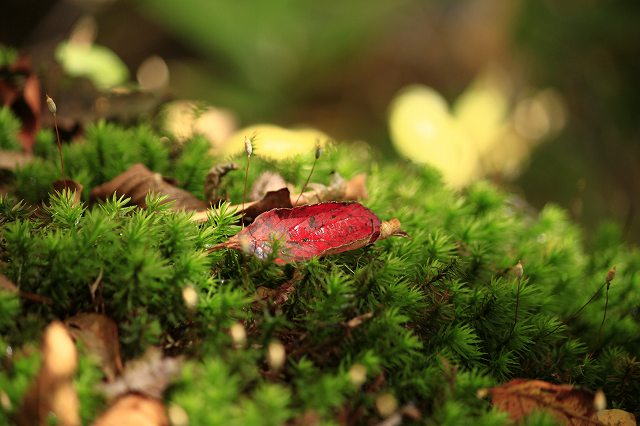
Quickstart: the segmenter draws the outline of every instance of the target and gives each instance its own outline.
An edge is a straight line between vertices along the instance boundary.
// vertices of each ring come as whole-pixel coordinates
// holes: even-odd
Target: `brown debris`
[[[285,181],[285,179],[278,173],[267,171],[261,174],[255,181],[252,186],[251,190],[249,194],[249,199],[254,201],[263,199],[269,192],[281,190],[283,188],[289,188],[291,191],[291,185]]]
[[[160,400],[142,395],[132,394],[128,394],[119,399],[95,421],[94,426],[169,426],[169,420],[164,406]]]
[[[88,353],[94,355],[97,359],[106,377],[109,382],[113,381],[123,371],[123,367],[120,352],[120,346],[117,326],[113,320],[104,315],[92,313],[83,313],[67,319],[64,322],[68,328],[71,335],[75,340],[82,342]]]
[[[27,392],[24,398],[16,419],[17,425],[48,425],[50,416],[55,416],[58,425],[65,426],[75,426],[80,424],[78,396],[73,383],[73,376],[77,367],[77,354],[75,345],[69,333],[62,323],[55,321],[45,329],[42,347],[42,363],[41,368],[36,379]]]
[[[292,207],[290,194],[288,188],[282,188],[276,191],[271,191],[267,192],[263,199],[246,206],[243,217],[243,221],[246,223],[251,223],[256,217],[265,212],[277,208],[288,208]]]
[[[101,388],[105,395],[111,399],[119,397],[128,393],[134,393],[143,394],[153,398],[161,399],[164,391],[169,385],[178,375],[182,366],[182,358],[164,357],[161,351],[156,348],[149,348],[141,358],[127,362],[121,376],[117,378],[114,382],[105,384]]]
[[[365,184],[366,179],[365,175],[358,175],[348,181],[346,181],[336,174],[334,177],[334,182],[329,186],[317,184],[310,184],[314,189],[301,194],[289,194],[289,199],[290,205],[286,204],[284,197],[281,198],[283,205],[279,206],[275,205],[270,209],[284,207],[292,207],[308,204],[312,204],[327,201],[345,201],[366,198],[367,194]],[[207,221],[211,210],[207,210],[196,212],[192,217],[192,221],[202,223]],[[264,200],[255,201],[244,204],[245,212],[249,210],[255,204],[262,203]],[[242,205],[231,205],[229,209],[242,213]],[[282,192],[284,188],[277,192]],[[268,192],[265,198],[269,196]]]
[[[301,272],[299,270],[295,270],[292,278],[275,289],[262,286],[257,287],[255,295],[256,302],[254,302],[254,308],[257,308],[260,302],[264,302],[268,301],[277,307],[280,307],[286,303],[291,295],[295,290],[295,286],[301,280],[302,276]]]
[[[22,166],[34,161],[34,157],[30,154],[14,151],[10,151],[0,150],[0,170],[8,170],[13,171]]]
[[[29,57],[21,56],[14,63],[4,69],[0,69],[0,103],[10,107],[15,115],[19,118],[22,125],[19,137],[25,152],[31,153],[35,140],[35,135],[40,128],[41,122],[41,89],[39,80],[32,68]]]
[[[493,404],[496,408],[507,413],[513,422],[518,422],[536,410],[543,410],[548,412],[562,424],[569,424],[577,426],[589,426],[601,424],[594,417],[595,412],[594,405],[594,394],[567,384],[558,385],[539,380],[514,379],[502,385],[487,389],[479,390],[479,396],[489,394]]]
[[[136,163],[127,170],[110,181],[91,189],[90,196],[91,200],[105,200],[111,197],[115,194],[119,197],[124,196],[131,198],[131,203],[146,209],[145,197],[150,192],[167,196],[167,201],[174,201],[172,208],[178,210],[202,210],[208,208],[209,204],[197,198],[188,192],[177,187],[167,182],[160,174],[150,171],[147,167],[140,163]]]
[[[239,166],[235,163],[231,162],[230,163],[226,163],[214,165],[209,171],[205,179],[204,188],[204,194],[205,198],[210,204],[215,204],[226,199],[217,192],[224,176],[233,170],[237,170]]]

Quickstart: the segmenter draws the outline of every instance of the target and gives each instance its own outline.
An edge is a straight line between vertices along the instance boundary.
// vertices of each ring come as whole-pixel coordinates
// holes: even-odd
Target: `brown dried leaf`
[[[517,422],[536,410],[543,410],[548,412],[558,421],[563,424],[568,424],[576,426],[586,426],[601,425],[599,421],[594,418],[595,410],[593,405],[594,395],[587,391],[578,389],[571,385],[558,385],[539,380],[514,379],[502,385],[491,388],[487,390],[491,397],[492,402],[498,409],[507,413],[513,422]]]
[[[235,163],[231,162],[230,163],[226,163],[214,165],[209,171],[205,179],[204,188],[204,193],[205,199],[209,201],[210,204],[215,204],[226,199],[218,194],[218,189],[224,176],[233,170],[237,170],[239,166]]]
[[[33,161],[34,157],[30,154],[14,151],[8,151],[0,150],[0,170],[8,170],[12,171],[21,166]]]
[[[41,92],[40,83],[37,76],[33,70],[30,61],[28,57],[23,56],[17,59],[15,62],[5,69],[0,70],[0,102],[4,105],[9,106],[19,119],[22,125],[19,135],[23,147],[26,152],[31,152],[35,139],[35,135],[40,128],[41,114]]]
[[[373,317],[373,312],[369,312],[362,314],[355,317],[346,322],[346,326],[351,329],[357,328],[365,322]]]
[[[330,186],[326,186],[318,184],[311,184],[316,189],[300,194],[289,194],[290,207],[327,201],[339,201],[366,198],[366,189],[364,185],[366,179],[364,175],[358,175],[348,181],[344,181],[338,174],[334,174],[334,181]],[[192,217],[192,221],[200,223],[208,221],[208,217],[212,210],[207,210],[194,213]],[[261,203],[265,200],[244,203],[245,211],[250,211],[253,205]],[[232,211],[242,212],[242,204],[232,205],[228,208]],[[285,206],[271,207],[271,209],[275,208],[286,207]],[[285,204],[284,197],[279,199]],[[268,211],[260,207],[261,212]],[[282,191],[287,188],[284,188],[277,192]],[[283,192],[277,196],[282,196]],[[265,197],[269,197],[269,192]]]
[[[73,382],[73,376],[77,367],[77,354],[75,346],[68,331],[61,322],[55,321],[46,328],[43,336],[42,353],[43,361],[38,376],[27,392],[24,398],[16,420],[18,425],[47,425],[50,413],[54,414],[60,425],[67,426],[80,425],[78,397]]]
[[[151,347],[141,358],[128,362],[125,366],[123,374],[113,382],[102,386],[102,390],[108,398],[115,398],[125,394],[133,392],[143,394],[155,398],[161,399],[164,391],[179,373],[182,365],[182,359],[178,358],[164,357],[161,351]]]
[[[601,410],[596,413],[596,419],[606,426],[636,426],[637,424],[635,416],[631,413],[623,410],[617,409],[611,409],[609,410]]]
[[[92,313],[83,313],[67,319],[64,322],[73,338],[81,342],[89,353],[93,355],[97,358],[104,373],[108,381],[113,381],[123,370],[120,352],[120,346],[117,326],[114,321],[104,315]]]
[[[146,209],[145,197],[150,192],[167,196],[167,201],[174,201],[172,208],[178,210],[203,210],[208,208],[209,204],[197,198],[188,192],[177,187],[169,183],[159,174],[151,171],[141,163],[136,163],[127,170],[110,181],[91,189],[90,198],[94,200],[97,199],[105,200],[111,197],[114,193],[118,196],[126,196],[131,198],[131,203],[135,204]]]
[[[299,270],[295,270],[292,278],[278,287],[274,289],[263,286],[260,286],[256,288],[255,298],[257,303],[253,307],[257,307],[260,302],[269,301],[275,306],[279,307],[285,304],[295,289],[296,284],[301,281],[302,275]]]
[[[283,188],[289,188],[290,186],[280,174],[269,171],[265,171],[255,181],[252,186],[251,190],[249,194],[249,199],[253,201],[260,200],[265,197],[268,192],[277,191]]]
[[[128,394],[119,399],[96,420],[93,426],[165,426],[169,424],[169,420],[164,405],[157,399],[135,394]]]
[[[243,216],[243,221],[247,224],[251,223],[256,217],[265,212],[277,208],[288,208],[292,207],[290,194],[288,188],[282,188],[276,191],[271,191],[267,192],[264,198],[246,207]]]

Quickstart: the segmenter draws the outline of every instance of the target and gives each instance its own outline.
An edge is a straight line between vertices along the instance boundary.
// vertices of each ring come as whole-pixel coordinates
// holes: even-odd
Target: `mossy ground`
[[[189,213],[173,211],[157,197],[150,197],[147,210],[136,209],[115,198],[99,205],[75,204],[65,195],[51,195],[51,183],[60,176],[53,133],[48,129],[39,133],[35,150],[40,159],[16,171],[10,194],[0,197],[0,271],[25,291],[52,298],[52,305],[34,303],[0,291],[0,345],[3,354],[0,387],[9,399],[0,412],[0,422],[9,422],[38,366],[37,346],[42,329],[52,320],[101,309],[117,323],[125,360],[139,356],[151,345],[162,347],[167,354],[187,357],[180,379],[165,393],[165,405],[177,404],[186,411],[192,425],[217,424],[262,425],[315,419],[319,424],[368,424],[382,420],[375,402],[388,393],[402,406],[413,403],[423,415],[420,421],[432,424],[506,424],[507,417],[476,396],[476,391],[520,376],[605,390],[610,405],[640,414],[640,251],[623,243],[615,227],[602,228],[587,248],[581,232],[557,206],[533,214],[518,199],[483,181],[458,194],[444,187],[436,171],[407,164],[378,162],[363,147],[339,144],[322,155],[312,180],[328,184],[332,170],[348,177],[360,171],[368,174],[369,198],[362,202],[383,219],[398,217],[410,239],[388,239],[362,249],[284,267],[230,250],[206,254],[205,249],[237,233],[236,217],[228,210],[212,216],[205,225],[191,223]],[[130,128],[102,122],[89,127],[82,142],[64,146],[66,173],[89,189],[121,173],[137,161],[173,179],[200,198],[205,175],[211,164],[227,159],[210,157],[206,140],[197,137],[180,146],[146,125]],[[96,417],[105,403],[94,386],[102,377],[94,361],[83,355],[76,380],[85,423]],[[275,170],[300,187],[313,162],[313,154],[278,163],[261,160],[258,151],[249,174],[250,183],[264,170]],[[255,301],[257,287],[274,288],[295,278],[295,290],[283,305]],[[265,362],[268,344],[279,340],[287,350],[286,365],[275,374]],[[0,115],[0,147],[15,148],[15,120],[4,111]],[[244,175],[227,176],[223,189],[235,202],[242,199]],[[248,333],[247,344],[238,349],[228,331],[240,321]],[[605,302],[605,277],[613,264],[618,270],[609,292],[606,322],[601,326]],[[186,307],[182,295],[188,285],[199,293],[196,309]],[[98,306],[88,287],[101,275],[102,305]],[[552,424],[550,417],[532,416],[527,424]],[[521,278],[512,269],[520,259],[525,268]],[[353,375],[364,367],[366,382],[360,383]],[[353,328],[347,322],[363,314],[363,321]],[[573,314],[595,294],[594,300],[574,318]]]

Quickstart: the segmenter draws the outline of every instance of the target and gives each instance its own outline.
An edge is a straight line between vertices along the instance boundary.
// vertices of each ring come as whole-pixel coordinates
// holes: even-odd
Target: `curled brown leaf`
[[[110,181],[91,189],[90,196],[91,200],[106,200],[114,195],[130,197],[132,203],[146,209],[146,204],[145,200],[148,193],[153,193],[167,196],[167,202],[173,201],[172,208],[178,210],[203,210],[210,206],[209,204],[197,198],[190,193],[175,186],[167,182],[160,174],[151,171],[141,163],[137,163]]]

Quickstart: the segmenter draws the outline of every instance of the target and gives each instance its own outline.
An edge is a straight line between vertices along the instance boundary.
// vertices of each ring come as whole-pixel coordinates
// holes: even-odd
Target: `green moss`
[[[21,146],[18,140],[17,134],[21,126],[19,121],[8,106],[0,106],[0,149],[5,150],[20,150]]]
[[[14,197],[0,197],[0,271],[25,290],[52,298],[53,305],[17,304],[14,295],[0,298],[3,347],[31,344],[49,320],[102,309],[117,322],[125,359],[135,357],[154,344],[188,358],[178,383],[168,392],[165,402],[183,407],[193,424],[280,424],[309,416],[330,425],[347,415],[363,423],[380,420],[375,404],[378,395],[389,392],[401,405],[412,403],[423,413],[425,421],[437,424],[507,424],[507,417],[476,396],[476,391],[520,376],[604,389],[611,404],[638,413],[640,407],[634,396],[640,394],[639,251],[622,243],[612,226],[605,227],[586,249],[581,231],[554,205],[532,214],[521,202],[484,181],[459,194],[446,189],[435,171],[411,165],[373,162],[347,144],[329,148],[320,159],[312,180],[328,183],[334,170],[346,176],[368,171],[370,196],[365,204],[384,219],[398,216],[411,239],[392,238],[361,249],[285,267],[228,250],[206,254],[205,249],[238,232],[237,219],[225,205],[203,225],[192,224],[187,213],[174,212],[156,196],[148,197],[146,211],[127,207],[123,198],[92,206],[72,203],[68,194],[49,195],[50,182],[57,178],[58,166],[52,138],[43,133],[35,147],[42,160],[17,171],[16,195],[47,203],[36,216]],[[197,137],[177,151],[146,127],[126,128],[100,122],[88,129],[84,142],[64,146],[68,173],[89,187],[110,179],[137,161],[172,177],[200,197],[205,173],[214,162],[228,160],[210,157],[207,140]],[[279,164],[252,158],[250,182],[264,170],[277,170],[300,188],[313,162],[313,153]],[[82,361],[78,378],[85,421],[101,403],[88,386],[98,378],[94,368]],[[255,302],[253,295],[259,286],[274,288],[294,279],[297,284],[284,305]],[[265,357],[269,342],[282,341],[289,357],[280,373],[270,371]],[[228,176],[224,186],[234,201],[242,198],[244,173]],[[241,321],[248,333],[246,345],[237,349],[227,330]],[[612,264],[619,269],[609,291],[607,318],[600,332],[605,302],[605,278]],[[97,306],[87,288],[100,276],[103,305]],[[197,290],[197,306],[186,307],[181,293],[187,286]],[[355,365],[366,370],[365,383],[353,382],[350,372]],[[549,424],[549,417],[534,415],[526,424]],[[525,267],[522,279],[511,270],[520,259]],[[362,319],[355,327],[347,324],[356,316]],[[247,158],[234,159],[244,167]],[[15,318],[26,319],[19,328]],[[593,295],[593,300],[574,316]]]

